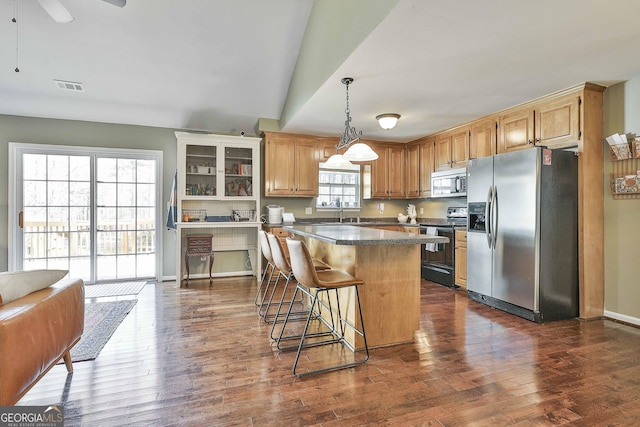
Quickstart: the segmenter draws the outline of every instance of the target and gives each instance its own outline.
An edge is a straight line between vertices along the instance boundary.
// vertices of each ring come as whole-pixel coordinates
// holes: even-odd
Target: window
[[[324,163],[320,163],[319,174],[319,186],[318,197],[316,203],[316,208],[321,209],[360,209],[360,165],[354,165],[348,169],[328,169],[324,168]]]

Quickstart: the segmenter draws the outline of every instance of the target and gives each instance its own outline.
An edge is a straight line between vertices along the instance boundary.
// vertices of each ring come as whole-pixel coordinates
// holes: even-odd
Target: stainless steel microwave
[[[444,197],[462,197],[466,196],[467,168],[458,168],[443,171],[433,172],[431,176],[431,198]]]

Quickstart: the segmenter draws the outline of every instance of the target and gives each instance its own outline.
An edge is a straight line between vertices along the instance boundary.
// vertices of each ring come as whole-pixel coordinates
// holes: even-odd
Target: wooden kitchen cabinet
[[[371,162],[372,198],[406,198],[405,177],[406,149],[405,144],[375,144],[371,142],[367,142],[380,157],[376,160]]]
[[[498,123],[497,118],[489,118],[471,124],[471,128],[469,144],[469,158],[472,159],[492,156],[497,153],[497,145]]]
[[[466,167],[469,156],[469,139],[470,135],[469,127],[466,126],[456,130],[438,135],[436,135],[435,150],[435,170],[443,170],[455,168]]]
[[[434,170],[434,158],[435,138],[425,138],[407,145],[407,198],[418,198],[427,197],[430,193],[430,186],[431,174]]]
[[[553,148],[558,148],[578,145],[581,137],[580,124],[580,108],[581,102],[579,94],[571,94],[543,101],[526,108],[510,112],[500,117],[500,140],[498,152],[502,153],[539,146]]]
[[[454,281],[456,285],[466,289],[467,267],[467,231],[462,229],[455,229],[455,239],[454,254],[455,264]]]
[[[270,133],[265,133],[265,196],[278,196],[313,197],[318,195],[318,144],[315,138],[301,135]]]
[[[535,113],[533,109],[529,108],[517,110],[500,116],[500,139],[498,149],[499,154],[533,147],[534,141],[534,117]]]
[[[339,140],[338,138],[324,138],[318,141],[318,162],[325,162],[333,155],[337,153],[335,146],[338,144]],[[344,148],[342,151],[344,154]]]
[[[581,135],[580,128],[580,96],[576,94],[572,94],[548,101],[542,104],[535,109],[535,145],[554,148],[576,145],[580,139]]]

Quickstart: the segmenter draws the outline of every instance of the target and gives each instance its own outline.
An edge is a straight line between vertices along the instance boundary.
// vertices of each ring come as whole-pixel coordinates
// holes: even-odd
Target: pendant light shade
[[[362,143],[357,143],[351,146],[350,146],[343,156],[343,157],[349,161],[371,161],[375,160],[379,157],[371,147],[366,144]]]
[[[395,113],[384,113],[386,114],[381,114],[375,117],[378,121],[381,128],[387,130],[389,130],[395,127],[398,121],[401,116]]]
[[[344,169],[353,166],[353,165],[350,161],[343,157],[343,155],[337,154],[333,154],[325,163],[324,168],[330,169]]]

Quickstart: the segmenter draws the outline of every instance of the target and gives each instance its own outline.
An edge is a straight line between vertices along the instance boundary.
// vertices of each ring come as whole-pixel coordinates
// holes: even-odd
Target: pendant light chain
[[[362,132],[357,132],[355,128],[350,126],[351,120],[349,102],[349,85],[353,82],[353,78],[347,77],[340,80],[346,87],[346,107],[345,111],[346,115],[345,125],[345,129],[336,148],[336,152],[337,151],[342,148],[346,147],[355,142],[359,141],[362,135]]]
[[[16,66],[14,71],[17,72],[15,73],[20,72],[19,65],[19,37],[18,14],[18,0],[14,0],[14,17],[13,15],[12,21],[16,26],[16,53],[15,60]]]
[[[346,89],[346,107],[345,111],[347,119],[345,123],[345,125],[347,125],[348,126],[351,121],[349,103],[349,86],[350,82],[348,80],[346,83],[345,81]]]

